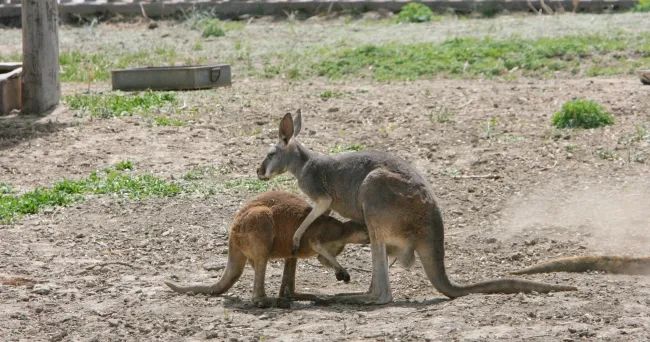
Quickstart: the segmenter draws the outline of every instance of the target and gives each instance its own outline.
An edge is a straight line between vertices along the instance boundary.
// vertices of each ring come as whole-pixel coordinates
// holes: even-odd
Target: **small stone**
[[[110,319],[107,321],[110,327],[115,327],[119,326],[119,320],[115,319]]]
[[[50,285],[46,284],[36,284],[33,289],[32,292],[33,293],[41,295],[47,295],[52,291],[52,287]]]
[[[337,107],[332,107],[327,110],[329,113],[338,112],[339,110],[339,108]]]
[[[50,339],[51,342],[57,342],[62,340],[68,335],[67,331],[62,331],[52,336]]]
[[[497,241],[497,239],[493,237],[489,238],[488,238],[484,241],[487,243],[496,243]]]

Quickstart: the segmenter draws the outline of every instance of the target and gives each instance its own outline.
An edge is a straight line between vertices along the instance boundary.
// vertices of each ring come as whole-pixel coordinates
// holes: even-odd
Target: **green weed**
[[[614,124],[614,119],[612,115],[603,109],[602,105],[590,100],[578,99],[576,100],[568,101],[562,106],[561,110],[555,113],[552,117],[552,123],[555,127],[562,128],[596,128],[602,126]]]
[[[216,19],[205,19],[199,21],[197,25],[201,33],[202,37],[220,37],[225,36],[225,31],[222,25],[220,20]]]
[[[103,94],[98,93],[94,94],[78,94],[67,96],[63,99],[71,109],[80,111],[88,114],[93,117],[106,118],[128,116],[157,109],[167,105],[174,105],[178,102],[175,93],[146,91],[138,94],[107,93]]]
[[[639,0],[637,4],[634,8],[634,11],[639,12],[650,12],[650,0]]]
[[[179,186],[149,174],[135,175],[124,172],[133,168],[133,164],[129,161],[119,162],[115,167],[91,173],[87,178],[79,180],[63,180],[48,188],[43,187],[21,194],[16,195],[5,193],[0,193],[0,222],[7,223],[25,214],[34,214],[46,207],[66,206],[72,203],[83,199],[86,194],[115,194],[133,199],[141,199],[151,197],[167,197],[177,195],[181,190]]]
[[[356,144],[345,145],[337,144],[329,150],[330,154],[335,154],[347,152],[354,152],[361,151],[365,149],[365,145],[359,144],[354,143]]]
[[[132,162],[127,160],[126,161],[122,161],[118,162],[115,166],[115,169],[119,171],[132,170],[133,170],[134,167]]]
[[[455,115],[451,110],[444,106],[439,106],[433,110],[429,114],[429,120],[432,122],[442,123],[446,123],[453,122],[453,119]]]
[[[156,116],[155,118],[154,116],[154,121],[157,126],[173,126],[178,127],[183,126],[187,123],[186,122],[180,119],[167,116]]]
[[[342,92],[341,92],[329,90],[326,90],[321,93],[320,93],[319,97],[323,100],[327,100],[333,98],[338,98],[344,95],[343,94]]]
[[[409,3],[403,6],[397,16],[397,21],[404,23],[418,23],[431,21],[434,15],[431,9],[427,6],[423,4],[419,3]]]

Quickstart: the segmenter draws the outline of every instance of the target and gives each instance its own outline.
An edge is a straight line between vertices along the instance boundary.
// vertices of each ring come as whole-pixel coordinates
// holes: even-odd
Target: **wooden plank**
[[[60,97],[59,67],[58,24],[58,6],[56,0],[22,0],[22,20],[23,56],[23,113],[32,114],[44,114],[58,104]]]
[[[0,115],[4,115],[9,114],[12,110],[21,108],[21,85],[22,77],[21,79],[22,69],[20,63],[0,63]]]

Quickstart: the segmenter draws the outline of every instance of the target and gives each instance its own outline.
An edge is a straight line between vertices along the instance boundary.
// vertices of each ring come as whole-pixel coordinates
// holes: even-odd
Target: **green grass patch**
[[[101,51],[92,53],[88,53],[76,50],[66,51],[61,52],[59,58],[61,69],[60,77],[62,82],[91,82],[108,80],[110,77],[110,70],[131,67],[139,67],[163,65],[172,65],[180,58],[174,49],[166,47],[160,47],[155,49],[150,49],[133,52],[127,52],[115,54],[115,51]]]
[[[614,117],[609,113],[599,104],[591,100],[579,99],[565,102],[560,111],[556,112],[552,117],[552,125],[559,128],[594,128],[614,124]]]
[[[224,188],[228,190],[242,190],[256,193],[280,189],[289,190],[296,187],[294,178],[287,175],[284,175],[275,177],[268,181],[266,181],[250,178],[245,178],[226,181],[224,184]]]
[[[319,97],[323,100],[327,100],[333,98],[338,98],[343,96],[343,93],[341,92],[329,90],[326,90],[321,93],[320,93]]]
[[[584,65],[597,62],[604,58],[611,58],[612,67],[629,65],[650,55],[650,34],[645,33],[636,36],[626,35],[607,37],[598,35],[584,36],[570,36],[555,38],[542,38],[533,40],[518,38],[499,40],[488,38],[454,38],[438,44],[430,43],[404,44],[391,43],[339,49],[332,52],[320,51],[316,55],[324,55],[312,67],[318,75],[336,79],[351,75],[360,76],[368,76],[380,81],[430,78],[436,75],[482,77],[504,76],[510,74],[533,76],[551,75],[559,70],[575,74],[583,72]],[[623,58],[613,58],[608,56],[613,53],[622,54]]]
[[[156,116],[155,118],[154,116],[154,121],[157,126],[171,126],[178,127],[183,126],[187,123],[186,122],[180,119],[171,117],[169,116]]]
[[[133,165],[129,160],[118,163],[114,168],[109,168],[91,173],[87,178],[79,180],[65,180],[58,182],[49,188],[39,188],[22,194],[0,193],[0,223],[7,223],[23,215],[37,213],[45,207],[67,206],[72,203],[83,199],[86,194],[114,194],[134,199],[142,199],[152,197],[165,197],[174,196],[180,193],[181,189],[177,184],[169,182],[149,174],[134,175],[126,170],[133,170]]]
[[[161,108],[165,106],[172,106],[178,103],[175,93],[165,92],[160,92],[146,91],[140,93],[132,94],[114,93],[76,94],[64,97],[64,100],[70,109],[80,111],[93,117],[104,118],[127,116],[143,113]]]
[[[118,162],[115,166],[115,169],[119,171],[132,170],[133,170],[134,166],[132,162],[127,160],[126,161],[122,161]]]
[[[650,12],[650,0],[639,0],[637,4],[634,8],[634,11],[639,12]]]
[[[359,144],[354,143],[356,144],[345,145],[337,144],[329,150],[330,154],[335,154],[347,152],[354,152],[361,151],[365,149],[365,145]]]
[[[403,6],[397,16],[397,21],[404,23],[418,23],[431,21],[434,15],[431,9],[427,6],[423,4],[419,3],[409,3]]]
[[[201,36],[205,38],[225,36],[228,31],[240,30],[244,27],[244,23],[233,21],[222,21],[209,14],[198,14],[189,19],[191,29],[201,32]]]

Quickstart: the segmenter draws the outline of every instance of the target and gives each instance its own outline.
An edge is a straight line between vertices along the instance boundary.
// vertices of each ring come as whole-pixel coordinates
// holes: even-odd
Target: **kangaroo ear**
[[[301,129],[302,118],[301,115],[301,109],[298,109],[296,112],[295,116],[293,119],[293,126],[294,128],[293,137],[295,137],[300,133]]]
[[[279,137],[280,141],[284,143],[286,145],[294,134],[294,125],[292,119],[291,113],[287,113],[283,118],[280,123],[279,128]]]

